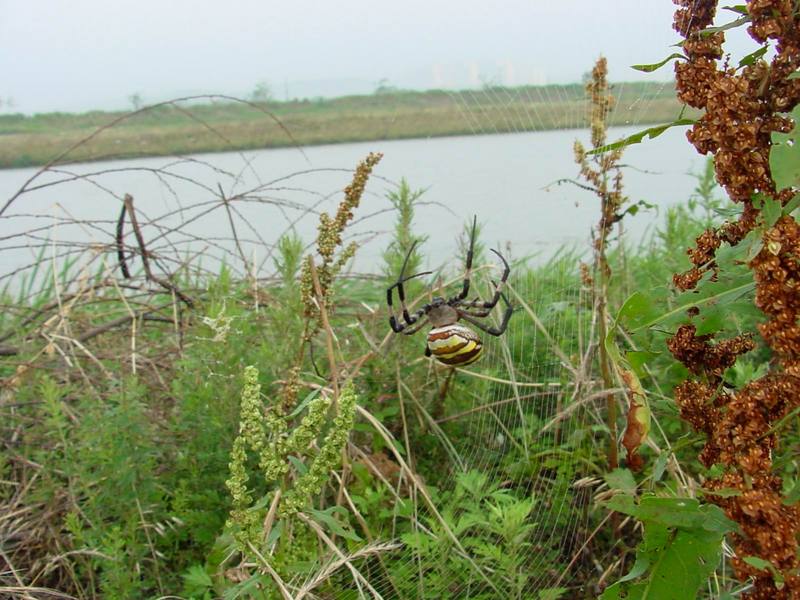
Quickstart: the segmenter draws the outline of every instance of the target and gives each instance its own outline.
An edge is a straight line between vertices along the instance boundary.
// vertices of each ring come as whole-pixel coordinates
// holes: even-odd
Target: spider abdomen
[[[427,338],[427,346],[430,354],[442,363],[451,366],[464,366],[472,363],[479,359],[482,353],[483,343],[477,334],[466,326],[455,323],[431,329]]]

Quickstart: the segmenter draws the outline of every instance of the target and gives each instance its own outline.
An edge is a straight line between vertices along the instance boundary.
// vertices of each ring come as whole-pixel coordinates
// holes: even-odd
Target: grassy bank
[[[114,264],[90,278],[80,273],[45,274],[46,287],[3,298],[0,319],[2,445],[0,455],[0,529],[9,566],[0,576],[0,592],[16,589],[38,598],[56,589],[77,598],[280,598],[283,584],[294,597],[357,598],[354,582],[369,581],[386,598],[596,598],[602,586],[602,566],[621,553],[631,565],[638,534],[633,522],[611,529],[605,505],[591,501],[614,488],[637,489],[633,474],[626,469],[607,476],[603,391],[593,358],[591,283],[581,276],[578,258],[566,252],[542,267],[514,261],[507,293],[518,308],[507,331],[475,366],[454,373],[422,357],[424,331],[410,338],[390,334],[385,289],[400,273],[406,250],[415,239],[412,190],[400,187],[392,198],[397,210],[396,229],[384,255],[387,278],[336,277],[336,264],[349,250],[340,246],[333,260],[320,259],[310,285],[301,240],[289,236],[279,241],[274,274],[268,281],[238,280],[225,268],[215,276],[192,277],[190,264],[169,279],[192,303],[181,300],[165,282],[136,269],[139,258],[129,257],[133,277],[124,280]],[[617,307],[632,289],[656,290],[654,310],[668,312],[675,301],[666,289],[671,273],[688,263],[683,250],[716,214],[711,170],[706,172],[701,197],[670,211],[649,242],[636,249],[622,247],[609,258],[614,274],[609,297]],[[667,391],[681,379],[673,360],[664,354],[651,360],[645,384],[658,422],[651,446],[640,450],[648,465],[640,485],[667,497],[707,472],[692,459],[702,436],[679,419]],[[334,405],[320,424],[317,398],[335,396],[336,385],[357,396],[358,408],[349,427]],[[274,439],[294,440],[306,430],[305,446],[283,458],[288,469],[274,484],[259,469],[281,453]],[[492,289],[487,265],[497,261],[477,237],[472,293],[486,296]],[[269,426],[273,436],[260,458],[237,439]],[[301,512],[268,513],[276,489],[302,506]],[[461,288],[461,257],[454,255],[451,267],[439,273],[455,293]],[[405,289],[414,309],[428,297],[423,282],[410,280]],[[322,455],[333,461],[316,488],[306,482]],[[350,442],[336,453],[324,451],[340,429]],[[257,409],[248,411],[242,388],[256,384]],[[277,420],[251,421],[263,411],[284,411]],[[418,249],[409,256],[409,271],[422,260]],[[336,293],[310,292],[321,281]],[[263,561],[248,560],[246,551],[252,546]],[[246,537],[248,522],[257,530],[252,542]],[[731,586],[723,571],[719,586]]]
[[[176,155],[235,150],[363,141],[573,128],[585,125],[587,105],[582,84],[564,86],[501,88],[479,91],[459,91],[395,92],[344,98],[261,103],[257,105],[227,100],[168,104],[144,110],[124,119],[126,113],[92,112],[81,114],[50,113],[31,116],[17,115],[0,116],[0,169],[45,164],[99,129],[115,123],[62,158],[64,163],[128,157]],[[617,86],[618,109],[611,113],[610,125],[657,123],[672,121],[681,110],[670,84],[628,83]]]
[[[105,215],[82,224],[109,235],[106,245],[63,240],[61,255],[48,243],[25,273],[17,272],[0,293],[0,539],[3,543],[0,595],[13,597],[247,599],[261,600],[459,598],[537,600],[612,598],[623,583],[652,590],[652,598],[732,598],[742,592],[721,549],[734,529],[719,506],[697,502],[699,483],[720,473],[719,465],[696,460],[707,434],[686,420],[686,406],[676,404],[672,392],[688,373],[667,349],[690,313],[694,329],[727,337],[757,327],[753,288],[741,282],[749,244],[717,257],[720,270],[698,292],[674,290],[672,276],[690,264],[684,249],[701,233],[729,218],[734,205],[719,198],[712,162],[698,178],[693,197],[667,210],[645,243],[632,248],[618,224],[642,217],[624,195],[619,152],[590,156],[577,147],[581,176],[597,196],[599,228],[592,257],[563,250],[543,266],[525,258],[492,254],[478,226],[465,224],[447,264],[434,273],[418,274],[426,246],[415,226],[415,211],[426,195],[404,181],[386,194],[396,217],[383,252],[381,275],[354,276],[346,267],[359,249],[347,233],[365,211],[358,206],[370,178],[380,174],[381,154],[370,154],[358,165],[333,214],[306,215],[318,224],[312,241],[290,231],[278,240],[264,240],[260,255],[274,249],[269,265],[257,270],[240,246],[225,265],[211,272],[200,254],[164,260],[191,220],[167,227],[137,210],[130,195],[115,228]],[[417,310],[433,296],[463,295],[461,317],[478,335],[441,358],[472,354],[482,339],[483,355],[476,363],[455,369],[424,355],[427,326],[414,333],[413,315],[446,319],[447,312]],[[768,368],[773,355],[755,338],[750,352],[732,367],[720,366],[720,389],[747,386]],[[796,411],[780,422],[782,442],[770,450],[797,502],[797,430],[788,426]],[[234,219],[246,197],[220,198],[206,209],[226,210],[231,233],[220,230],[212,241],[239,242]],[[607,113],[599,65],[595,72],[594,115]],[[206,123],[224,123],[225,106],[199,106]],[[173,106],[137,116],[157,123]],[[409,325],[400,336],[388,314]],[[604,130],[595,129],[594,146],[604,144]],[[535,209],[519,211],[535,225]],[[701,396],[697,409],[709,408],[712,400]]]

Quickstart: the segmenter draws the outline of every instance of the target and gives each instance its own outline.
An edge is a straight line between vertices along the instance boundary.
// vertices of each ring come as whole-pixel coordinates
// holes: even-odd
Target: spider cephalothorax
[[[476,223],[474,219],[471,232],[465,267],[465,275],[460,293],[447,300],[437,297],[412,314],[406,308],[403,284],[410,279],[429,274],[425,272],[404,277],[406,266],[416,243],[411,248],[406,256],[397,282],[387,289],[387,301],[391,314],[389,321],[393,332],[411,335],[429,323],[432,327],[428,334],[425,355],[435,357],[439,362],[451,366],[463,366],[473,363],[481,356],[483,344],[478,334],[458,321],[462,319],[491,335],[501,336],[505,331],[514,310],[501,290],[510,273],[510,268],[506,260],[499,252],[492,250],[502,261],[504,269],[500,282],[496,283],[493,297],[487,301],[477,298],[471,301],[466,300],[469,293],[471,270],[476,231]],[[488,326],[478,320],[487,317],[502,298],[506,309],[499,327]],[[400,323],[393,313],[392,292],[396,287],[404,322]]]

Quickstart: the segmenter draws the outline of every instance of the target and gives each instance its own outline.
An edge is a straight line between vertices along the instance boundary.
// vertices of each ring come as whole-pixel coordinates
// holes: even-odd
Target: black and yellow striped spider
[[[499,336],[505,332],[514,309],[509,302],[502,289],[510,273],[510,268],[505,258],[497,250],[492,250],[502,261],[504,268],[500,282],[495,284],[495,292],[488,302],[477,298],[467,302],[470,286],[470,279],[476,232],[476,222],[474,218],[470,236],[470,244],[466,255],[465,275],[460,293],[447,300],[438,296],[411,315],[407,309],[403,284],[411,279],[432,273],[430,271],[419,273],[405,277],[405,268],[417,242],[412,245],[406,256],[397,282],[387,289],[387,302],[391,314],[389,322],[393,332],[411,336],[429,323],[432,327],[427,336],[426,356],[432,356],[447,366],[464,366],[474,362],[480,358],[483,348],[483,344],[478,334],[468,327],[457,322],[462,319],[490,335]],[[488,316],[502,298],[506,309],[499,327],[488,326],[478,320]],[[397,289],[403,323],[395,317],[392,299],[393,289]]]

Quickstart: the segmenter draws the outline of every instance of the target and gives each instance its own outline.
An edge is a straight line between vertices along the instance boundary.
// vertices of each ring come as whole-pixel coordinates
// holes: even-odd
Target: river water
[[[589,133],[577,129],[542,132],[385,141],[201,155],[189,159],[153,158],[71,165],[39,177],[30,186],[62,181],[19,196],[0,220],[0,288],[34,260],[41,248],[59,266],[78,244],[94,257],[113,265],[113,231],[124,193],[133,195],[148,248],[161,256],[165,268],[190,255],[211,269],[220,257],[239,269],[241,253],[259,265],[259,275],[266,276],[275,271],[269,253],[278,237],[293,227],[308,244],[314,239],[317,217],[308,211],[335,210],[354,165],[372,150],[384,153],[358,210],[351,236],[362,244],[353,267],[358,272],[377,271],[395,219],[385,194],[404,176],[413,188],[426,188],[416,215],[415,230],[429,237],[422,249],[431,268],[453,260],[458,253],[457,235],[474,214],[483,225],[482,241],[515,257],[535,256],[542,260],[564,245],[586,249],[599,214],[597,197],[579,187],[555,181],[576,177],[572,146],[576,137],[584,141]],[[659,223],[665,207],[686,201],[697,182],[689,173],[702,170],[703,160],[686,141],[683,128],[626,149],[625,191],[633,201],[644,200],[658,207],[625,219],[630,240],[640,240]],[[0,170],[0,200],[5,203],[37,169]],[[612,128],[608,139],[616,140],[642,128]],[[220,199],[221,191],[231,200],[228,212]],[[240,252],[231,236],[231,219],[236,230]]]

